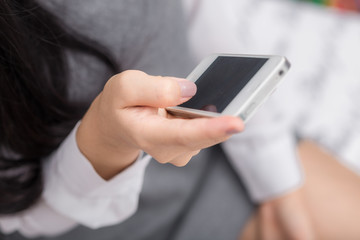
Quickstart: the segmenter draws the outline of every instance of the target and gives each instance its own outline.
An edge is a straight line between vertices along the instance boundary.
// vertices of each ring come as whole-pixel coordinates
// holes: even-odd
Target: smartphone
[[[289,61],[284,56],[268,55],[245,55],[213,54],[202,60],[198,66],[188,75],[187,80],[194,81],[197,86],[197,93],[188,101],[178,106],[166,108],[169,113],[173,115],[187,118],[210,117],[217,117],[223,115],[239,116],[244,122],[248,121],[255,112],[262,104],[273,92],[290,67]]]

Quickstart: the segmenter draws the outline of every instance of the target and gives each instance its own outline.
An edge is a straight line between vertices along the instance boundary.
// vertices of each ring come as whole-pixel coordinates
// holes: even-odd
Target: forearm
[[[102,124],[106,125],[106,122],[99,121],[99,118],[93,115],[99,112],[99,98],[101,98],[101,93],[93,102],[90,109],[95,109],[95,111],[89,110],[85,115],[76,133],[76,141],[80,151],[90,162],[97,173],[106,180],[110,179],[134,163],[134,162],[140,153],[140,149],[124,144],[120,145],[115,143],[115,140],[102,138],[106,138],[106,134],[100,132],[98,126]],[[122,159],[118,159],[120,155]]]
[[[91,228],[95,228],[112,225],[120,222],[126,219],[136,211],[138,200],[142,185],[144,172],[150,158],[149,156],[138,159],[128,168],[108,181],[99,176],[90,163],[81,153],[76,145],[75,134],[77,128],[76,126],[72,132],[55,152],[45,161],[44,170],[44,180],[45,184],[43,194],[38,203],[31,208],[17,214],[0,217],[0,226],[2,232],[7,233],[18,231],[22,234],[28,237],[47,235],[57,235],[63,233],[80,224]]]

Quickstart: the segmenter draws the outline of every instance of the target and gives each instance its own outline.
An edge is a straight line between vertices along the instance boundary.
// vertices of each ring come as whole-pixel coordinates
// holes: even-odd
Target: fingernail
[[[184,79],[177,79],[179,85],[181,90],[181,97],[186,98],[188,98],[194,96],[196,93],[197,89],[196,84],[188,80]]]

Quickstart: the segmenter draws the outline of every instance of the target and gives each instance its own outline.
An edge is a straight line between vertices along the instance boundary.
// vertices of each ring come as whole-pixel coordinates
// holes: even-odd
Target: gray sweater
[[[153,160],[148,167],[145,176],[144,185],[140,198],[139,208],[135,215],[119,225],[96,230],[92,230],[81,226],[63,235],[53,239],[61,240],[84,239],[88,240],[133,239],[235,239],[251,210],[251,205],[236,175],[228,164],[222,151],[218,146],[204,151],[185,167],[179,169],[169,164],[162,165]],[[195,65],[190,56],[187,46],[185,26],[180,1],[171,0],[53,0],[44,0],[40,2],[64,21],[69,26],[80,33],[104,45],[113,55],[123,70],[130,69],[138,69],[153,75],[166,75],[182,77],[186,76]],[[111,75],[104,65],[92,57],[70,52],[68,56],[69,60],[71,77],[70,96],[75,99],[84,99],[90,102],[101,89],[105,82]],[[17,234],[13,234],[6,239],[24,239]]]
[[[70,27],[76,31],[105,46],[112,54],[123,70],[132,69],[138,69],[153,75],[165,75],[183,77],[187,75],[194,66],[189,54],[186,43],[185,29],[180,1],[156,0],[103,0],[99,1],[91,0],[42,0],[41,3],[47,7]],[[71,96],[75,98],[85,98],[92,100],[109,76],[104,66],[92,57],[71,53],[69,57],[72,77]]]

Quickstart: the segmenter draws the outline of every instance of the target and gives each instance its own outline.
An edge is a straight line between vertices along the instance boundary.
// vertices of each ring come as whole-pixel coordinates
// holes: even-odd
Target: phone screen
[[[233,99],[244,87],[262,66],[264,65],[268,58],[255,58],[223,56],[219,56],[215,60],[199,78],[196,82],[197,87],[197,91],[196,95],[186,102],[179,106],[196,109],[221,113]]]

